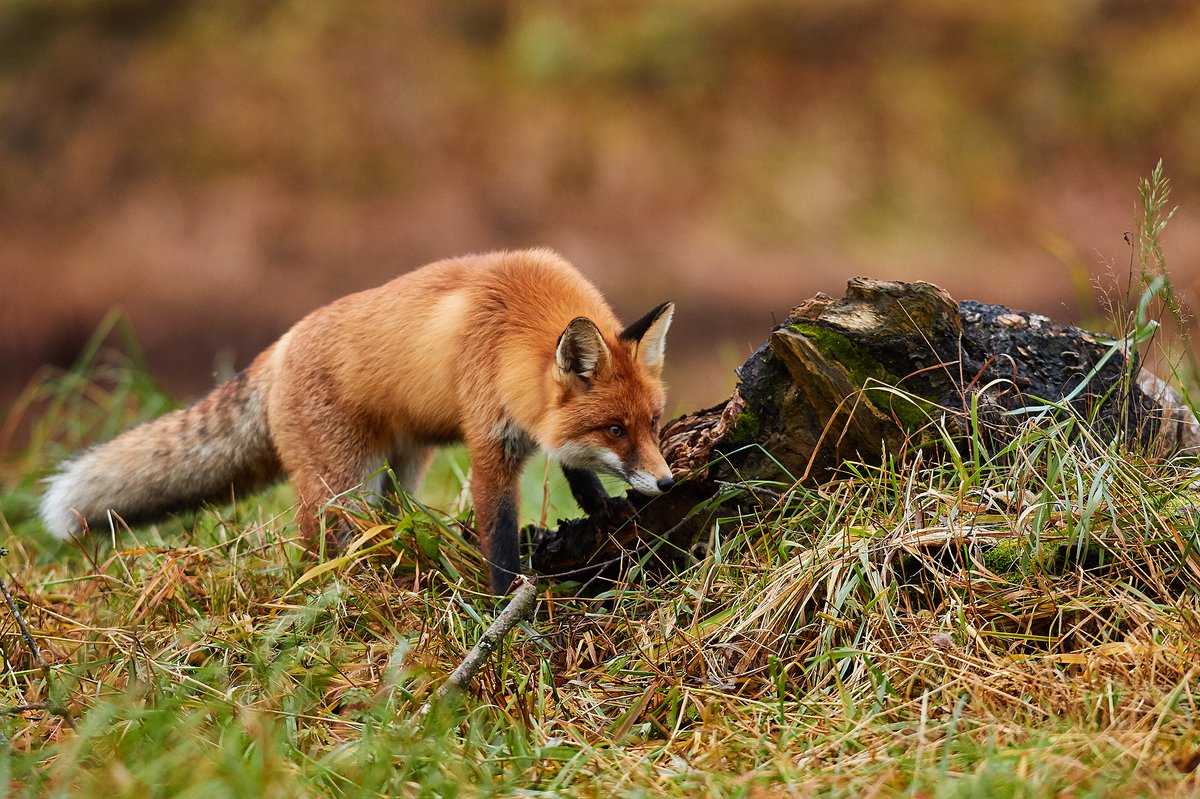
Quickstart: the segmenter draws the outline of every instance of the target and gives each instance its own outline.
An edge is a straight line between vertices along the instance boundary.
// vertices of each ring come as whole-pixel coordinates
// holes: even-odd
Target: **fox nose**
[[[664,477],[658,479],[657,484],[658,489],[664,492],[671,488],[674,485],[675,481],[671,474],[668,474]]]

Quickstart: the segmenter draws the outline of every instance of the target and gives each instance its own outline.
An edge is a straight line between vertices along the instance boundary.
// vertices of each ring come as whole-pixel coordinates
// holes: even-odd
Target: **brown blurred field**
[[[933,280],[957,295],[1032,309],[1069,321],[1094,315],[1089,283],[1125,282],[1137,181],[1162,157],[1180,209],[1166,234],[1167,255],[1185,301],[1200,287],[1200,6],[1192,2],[1107,1],[960,3],[943,0],[679,2],[459,2],[372,0],[341,4],[304,0],[226,4],[157,0],[6,0],[0,11],[0,408],[45,363],[67,365],[110,306],[126,309],[156,376],[181,397],[204,389],[216,364],[240,365],[309,309],[443,255],[536,244],[556,247],[598,283],[626,319],[669,297],[680,305],[668,361],[677,410],[712,403],[729,393],[734,366],[787,308],[818,290],[838,294],[851,275]]]

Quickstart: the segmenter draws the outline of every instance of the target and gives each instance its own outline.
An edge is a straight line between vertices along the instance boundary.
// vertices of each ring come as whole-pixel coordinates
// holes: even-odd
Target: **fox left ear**
[[[637,343],[637,355],[640,362],[651,371],[661,371],[665,355],[665,338],[673,317],[674,307],[673,302],[664,302],[640,319],[628,326],[618,337],[623,341]]]
[[[582,385],[584,389],[588,387],[596,372],[604,367],[609,357],[609,351],[598,328],[591,320],[585,317],[577,317],[570,322],[560,336],[556,347],[555,362],[555,379],[564,386],[575,386]]]

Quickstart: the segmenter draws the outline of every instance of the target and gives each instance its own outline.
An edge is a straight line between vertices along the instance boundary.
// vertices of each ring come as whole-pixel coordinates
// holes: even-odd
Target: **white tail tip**
[[[81,516],[73,509],[74,500],[70,495],[70,488],[75,480],[72,474],[72,463],[67,463],[62,471],[50,478],[40,506],[40,513],[45,529],[57,538],[66,540],[82,532]]]

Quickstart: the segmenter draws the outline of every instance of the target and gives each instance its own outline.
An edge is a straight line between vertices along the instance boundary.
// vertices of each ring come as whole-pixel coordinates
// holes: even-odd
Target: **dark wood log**
[[[533,568],[547,576],[585,577],[656,541],[658,557],[670,559],[691,549],[728,487],[739,487],[740,502],[755,501],[755,486],[764,482],[816,484],[830,479],[847,460],[872,463],[919,448],[939,447],[948,439],[966,441],[973,429],[985,447],[1002,447],[1023,426],[1073,419],[1103,441],[1119,437],[1133,447],[1161,450],[1200,446],[1200,425],[1169,387],[1139,367],[1136,352],[1127,352],[1123,343],[1055,322],[1044,316],[971,301],[957,303],[937,285],[852,279],[842,300],[819,295],[796,307],[737,372],[740,384],[723,404],[676,419],[662,431],[662,449],[679,482],[664,497],[648,498],[628,493],[638,513],[632,521],[586,518],[560,521],[556,531],[531,530]]]

